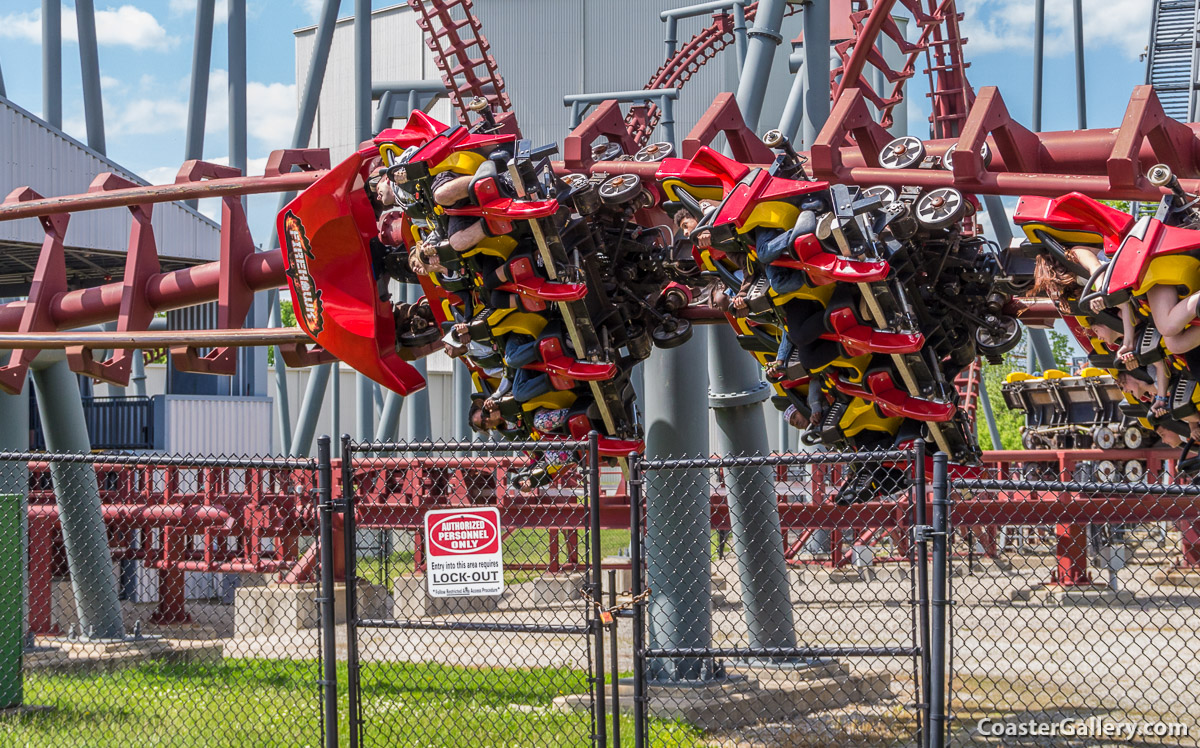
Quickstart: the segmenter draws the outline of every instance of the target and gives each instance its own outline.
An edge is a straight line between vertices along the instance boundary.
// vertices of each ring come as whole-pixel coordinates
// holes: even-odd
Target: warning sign
[[[425,535],[427,558],[427,579],[429,594],[434,597],[481,596],[500,595],[503,591],[503,571],[499,509],[487,508],[432,510],[425,514]]]

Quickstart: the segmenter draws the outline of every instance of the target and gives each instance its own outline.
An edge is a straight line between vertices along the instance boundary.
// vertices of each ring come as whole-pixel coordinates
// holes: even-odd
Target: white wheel
[[[591,154],[594,161],[609,161],[614,160],[624,154],[623,150],[619,144],[614,142],[608,142],[593,146]]]
[[[1142,482],[1145,475],[1145,467],[1140,461],[1134,460],[1128,460],[1124,466],[1124,473],[1125,477],[1128,482],[1137,483]]]
[[[1127,449],[1137,449],[1143,446],[1145,439],[1145,435],[1141,428],[1137,426],[1130,426],[1123,431],[1123,440]]]
[[[616,205],[625,203],[634,198],[641,190],[640,178],[635,174],[625,174],[612,176],[600,185],[599,192],[602,202],[609,205]]]
[[[671,144],[667,142],[659,142],[646,145],[637,152],[634,157],[634,161],[647,163],[658,162],[667,158],[673,153],[673,148]]]
[[[1094,477],[1097,481],[1109,483],[1117,481],[1118,471],[1116,463],[1110,460],[1102,460],[1096,464]]]
[[[890,169],[905,169],[919,164],[924,157],[925,151],[923,141],[913,136],[904,136],[891,141],[880,151],[879,158],[882,167]]]
[[[468,105],[468,110],[478,113],[488,108],[488,101],[485,97],[479,96],[475,96],[470,101]]]
[[[763,145],[773,149],[781,146],[784,141],[783,135],[781,129],[772,129],[765,134],[762,138]]]
[[[935,230],[947,228],[960,220],[966,213],[966,202],[964,197],[957,189],[949,187],[942,187],[931,191],[923,195],[916,204],[916,218],[919,224],[928,229]]]
[[[572,189],[581,189],[591,181],[587,175],[575,173],[569,173],[562,177],[563,181]]]
[[[949,147],[942,157],[942,165],[947,170],[953,170],[953,154],[957,147],[957,142]],[[990,165],[992,156],[989,145],[984,141],[980,149],[980,154],[984,164],[985,168]]]
[[[1106,450],[1114,448],[1117,441],[1117,436],[1114,430],[1106,426],[1096,426],[1092,433],[1093,441],[1098,448]]]
[[[863,189],[861,193],[863,197],[872,197],[876,196],[880,197],[883,207],[885,208],[898,199],[898,192],[894,187],[887,185],[877,185]]]

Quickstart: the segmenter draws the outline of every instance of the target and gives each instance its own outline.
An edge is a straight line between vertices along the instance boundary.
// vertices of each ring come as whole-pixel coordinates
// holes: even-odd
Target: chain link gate
[[[919,445],[916,450],[657,460],[631,459],[630,502],[633,620],[633,746],[945,745],[947,463],[943,454],[928,461]],[[720,586],[740,588],[741,614],[720,593]],[[708,575],[714,570],[736,578],[709,585]],[[738,557],[736,566],[723,560],[727,542]],[[926,469],[935,475],[927,506]]]
[[[344,552],[346,642],[346,744],[353,748],[398,745],[445,746],[476,745],[569,746],[606,745],[604,626],[597,601],[602,600],[598,441],[594,433],[587,441],[540,442],[360,443],[344,436],[333,531],[339,532]],[[489,562],[439,558],[453,543],[486,543],[488,516],[498,517],[503,589],[480,595],[471,591],[495,584],[486,571]],[[537,491],[524,491],[548,476],[554,481]]]

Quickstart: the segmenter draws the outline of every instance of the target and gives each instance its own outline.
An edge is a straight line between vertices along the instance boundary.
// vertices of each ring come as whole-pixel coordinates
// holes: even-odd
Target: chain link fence
[[[926,505],[913,499],[926,493],[922,453],[896,452],[646,460],[635,465],[633,503],[643,506],[644,544],[633,557],[644,559],[644,586],[651,591],[634,628],[644,628],[644,639],[633,644],[642,654],[643,684],[635,695],[647,712],[647,730],[638,745],[752,746],[919,746],[927,729],[930,587],[927,533],[914,535],[914,527],[927,527]]]
[[[0,707],[0,744],[15,746],[203,745],[210,746],[318,745],[321,731],[315,491],[315,460],[248,457],[0,453]]]
[[[606,743],[606,723],[597,699],[605,679],[602,638],[595,601],[600,557],[628,544],[628,533],[611,549],[598,542],[600,477],[594,442],[356,443],[345,438],[339,490],[343,499],[347,578],[354,593],[348,613],[348,746],[583,746]]]
[[[951,681],[951,745],[1106,746],[1193,746],[1200,745],[1199,618],[1200,592],[1200,488],[1176,468],[1173,452],[1079,450],[1021,454],[976,470],[964,470],[952,480],[951,597],[953,601]]]

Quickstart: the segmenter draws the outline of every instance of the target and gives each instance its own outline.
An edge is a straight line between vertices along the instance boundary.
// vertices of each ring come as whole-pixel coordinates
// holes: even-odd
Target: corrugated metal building
[[[46,197],[83,193],[99,173],[112,172],[138,185],[148,182],[8,100],[0,96],[0,195],[6,196],[15,189],[27,185]],[[119,208],[73,214],[66,236],[68,276],[72,286],[90,286],[103,281],[105,274],[121,277],[132,218],[127,209]],[[178,202],[155,206],[152,220],[163,270],[168,270],[217,259],[219,252],[219,227],[215,222]],[[0,222],[0,296],[25,296],[45,234],[35,218]]]
[[[693,4],[690,0],[476,0],[475,8],[511,98],[524,136],[538,145],[561,141],[569,133],[570,111],[563,103],[564,95],[642,89],[665,59],[665,26],[658,17],[661,10]],[[335,162],[346,156],[357,143],[354,137],[352,19],[341,19],[336,28],[311,145],[331,148]],[[402,80],[441,80],[408,5],[399,5],[374,11],[372,25],[372,72],[375,83]],[[681,140],[719,92],[735,90],[737,81],[736,58],[732,46],[699,71],[685,87],[675,108],[676,132]],[[763,132],[777,124],[792,81],[786,62],[792,46],[786,43],[778,48],[761,121]],[[297,82],[304,82],[315,37],[315,26],[295,31]],[[679,21],[680,45],[712,20],[710,15]],[[785,19],[783,38],[794,39],[801,31],[799,14]],[[449,122],[448,102],[442,101],[430,113]]]

